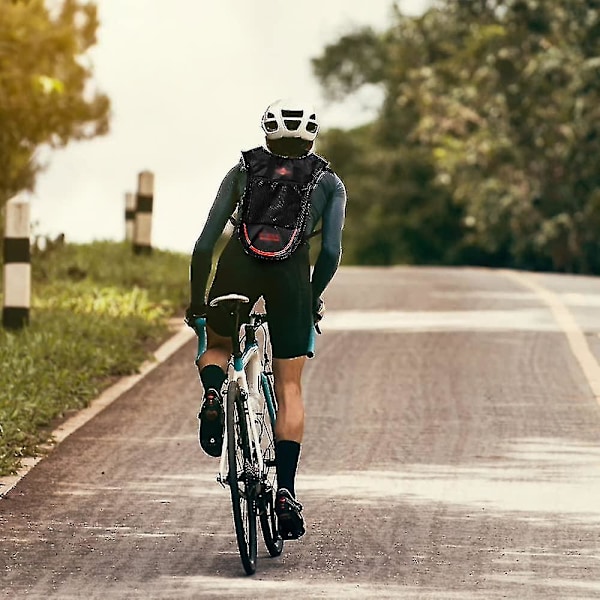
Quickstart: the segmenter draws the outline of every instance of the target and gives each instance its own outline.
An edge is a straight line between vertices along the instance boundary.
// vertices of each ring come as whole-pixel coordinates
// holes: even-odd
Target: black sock
[[[205,391],[212,388],[221,393],[221,388],[226,378],[226,374],[220,366],[212,364],[209,364],[200,371],[200,377]]]
[[[275,448],[276,464],[278,488],[286,488],[295,498],[295,478],[300,454],[301,444],[294,441],[283,440],[276,442]]]

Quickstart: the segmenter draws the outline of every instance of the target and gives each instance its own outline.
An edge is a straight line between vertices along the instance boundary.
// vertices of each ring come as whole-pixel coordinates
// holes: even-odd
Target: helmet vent
[[[284,122],[287,129],[291,131],[294,131],[298,129],[301,123],[301,121],[297,119],[285,119]]]
[[[304,111],[302,110],[282,110],[281,113],[284,118],[286,117],[291,118],[302,118]]]

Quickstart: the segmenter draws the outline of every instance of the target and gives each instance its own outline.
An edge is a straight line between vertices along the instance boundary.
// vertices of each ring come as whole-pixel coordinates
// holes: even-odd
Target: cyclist
[[[242,160],[224,176],[204,227],[194,247],[190,265],[191,301],[186,313],[186,322],[191,325],[198,316],[207,316],[207,349],[197,363],[205,394],[200,411],[199,442],[209,456],[219,456],[222,448],[224,420],[221,393],[231,352],[231,319],[221,309],[208,306],[205,297],[215,246],[230,219],[237,223],[237,234],[231,237],[220,257],[207,300],[232,292],[250,297],[247,316],[253,304],[262,295],[269,318],[269,328],[273,358],[274,385],[278,406],[275,436],[277,481],[276,509],[280,532],[284,539],[296,539],[305,533],[301,504],[296,500],[295,481],[304,430],[304,409],[301,386],[301,377],[309,349],[309,342],[312,326],[322,318],[324,309],[322,294],[337,270],[341,256],[341,242],[347,194],[342,181],[312,149],[319,127],[315,111],[311,106],[289,100],[280,100],[271,104],[262,116],[261,126],[265,134],[265,145],[242,153]],[[305,198],[305,219],[296,214],[292,230],[300,230],[300,239],[274,251],[268,244],[277,243],[282,229],[253,232],[252,226],[261,228],[266,219],[256,212],[268,210]],[[310,277],[308,237],[316,232],[318,224],[322,238],[321,248]],[[266,240],[262,250],[254,245]],[[248,223],[253,218],[260,223]]]

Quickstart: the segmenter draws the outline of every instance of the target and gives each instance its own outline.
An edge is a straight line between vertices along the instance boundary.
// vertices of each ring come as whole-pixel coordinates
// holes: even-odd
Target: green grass
[[[188,300],[188,273],[189,259],[187,255],[156,250],[151,255],[135,256],[128,244],[96,242],[83,245],[67,244],[34,253],[32,259],[32,303],[29,326],[18,332],[0,331],[0,476],[14,473],[20,465],[22,458],[40,453],[48,440],[56,420],[84,407],[117,377],[134,373],[155,348],[169,336],[168,321],[170,317],[182,315]]]

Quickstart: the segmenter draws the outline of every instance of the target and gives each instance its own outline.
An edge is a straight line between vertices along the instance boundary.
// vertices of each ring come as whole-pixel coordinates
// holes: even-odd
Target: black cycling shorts
[[[312,292],[310,282],[310,265],[308,244],[301,244],[291,257],[280,261],[269,261],[249,256],[245,253],[239,240],[234,234],[223,251],[219,260],[214,280],[209,292],[208,301],[216,297],[233,293],[241,294],[249,297],[250,303],[244,306],[241,312],[241,319],[247,319],[254,304],[261,296],[264,298],[273,357],[283,359],[298,357],[308,355],[311,332],[313,326],[312,309]],[[231,336],[232,319],[230,315],[220,307],[207,307],[207,325],[217,334],[223,336]]]

